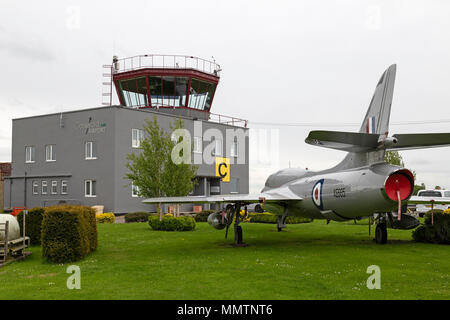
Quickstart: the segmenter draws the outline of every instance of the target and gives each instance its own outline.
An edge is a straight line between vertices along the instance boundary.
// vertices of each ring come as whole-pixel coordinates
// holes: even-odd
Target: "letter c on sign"
[[[225,169],[225,172],[222,172],[222,167],[226,167],[224,168],[227,169],[227,164],[223,162],[219,164],[218,171],[221,178],[223,178],[227,176],[227,172]]]

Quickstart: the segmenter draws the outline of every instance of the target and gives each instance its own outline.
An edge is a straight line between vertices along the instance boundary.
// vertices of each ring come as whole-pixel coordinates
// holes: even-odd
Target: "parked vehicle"
[[[417,196],[413,198],[427,198],[430,202],[429,204],[417,204],[415,211],[421,216],[428,211],[432,209],[439,209],[444,210],[450,208],[450,190],[445,190],[436,189],[432,190],[419,190]],[[433,204],[431,203],[432,200],[437,201],[442,201],[448,199],[449,204]]]

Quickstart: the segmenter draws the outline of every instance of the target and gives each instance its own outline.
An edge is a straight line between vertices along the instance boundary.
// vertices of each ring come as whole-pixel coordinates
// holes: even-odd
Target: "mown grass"
[[[42,261],[40,247],[31,247],[33,254],[25,261],[12,263],[0,269],[0,299],[446,299],[450,298],[450,251],[448,246],[417,243],[411,241],[411,231],[389,230],[389,244],[377,246],[369,235],[367,225],[331,222],[328,226],[324,221],[289,226],[283,232],[277,233],[273,224],[243,224],[244,240],[250,246],[238,248],[233,247],[233,231],[225,241],[224,232],[213,229],[205,223],[198,223],[195,232],[170,232],[152,231],[146,223],[99,225],[99,248],[82,261],[72,263],[81,267],[81,290],[69,290],[66,286],[68,264],[60,265]],[[370,290],[366,287],[367,269],[371,265],[378,265],[381,269],[381,290]]]

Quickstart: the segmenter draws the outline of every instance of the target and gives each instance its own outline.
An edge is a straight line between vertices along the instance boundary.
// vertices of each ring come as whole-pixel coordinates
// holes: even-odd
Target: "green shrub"
[[[248,222],[255,223],[267,223],[276,224],[277,222],[277,215],[269,213],[250,213],[248,214],[249,220]],[[307,223],[312,222],[312,219],[308,218],[292,216],[288,216],[286,219],[285,223],[288,224],[294,224]]]
[[[97,214],[96,217],[97,223],[105,223],[114,224],[115,222],[115,217],[114,213],[100,213],[102,214]]]
[[[212,210],[204,210],[202,211],[197,213],[194,218],[196,222],[207,222],[207,219],[210,214],[216,211]]]
[[[160,217],[154,216],[149,216],[148,220],[150,226],[153,230],[166,231],[190,231],[195,229],[196,224],[194,218],[188,217],[179,217],[175,218],[170,216],[164,216],[160,222]]]
[[[137,222],[147,222],[150,215],[157,215],[147,212],[132,212],[134,213],[129,213],[125,215],[125,221],[126,223]]]
[[[55,206],[46,208],[43,217],[41,231],[42,253],[43,257],[52,262],[61,263],[77,261],[83,258],[97,248],[97,228],[95,210],[90,207],[84,206],[75,206],[65,205],[63,206]]]
[[[30,238],[31,245],[41,245],[41,225],[45,208],[37,207],[29,210],[25,220],[25,231],[26,235]],[[23,211],[17,215],[17,219],[19,223],[20,227],[21,236],[23,236]]]
[[[420,242],[434,243],[445,244],[450,244],[450,210],[443,211],[438,209],[434,209],[427,212],[425,215],[424,223],[422,224],[412,232],[412,236],[415,241]]]

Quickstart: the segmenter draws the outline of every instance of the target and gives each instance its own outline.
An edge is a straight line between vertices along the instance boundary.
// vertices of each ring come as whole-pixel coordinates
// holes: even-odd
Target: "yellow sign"
[[[230,180],[230,162],[229,158],[224,158],[216,157],[215,162],[216,163],[215,170],[215,176],[217,177],[221,177],[222,181],[225,182],[229,182]]]

